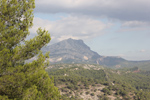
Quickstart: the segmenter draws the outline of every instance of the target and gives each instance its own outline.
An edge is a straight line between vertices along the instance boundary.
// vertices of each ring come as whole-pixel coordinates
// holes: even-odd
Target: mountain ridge
[[[65,63],[72,64],[76,63],[87,64],[95,64],[102,65],[106,67],[117,68],[128,67],[143,66],[147,65],[146,66],[145,70],[150,64],[150,60],[144,61],[129,61],[123,58],[116,56],[104,56],[100,55],[96,52],[91,50],[90,47],[85,44],[83,40],[77,40],[69,38],[69,39],[64,40],[54,44],[47,46],[43,48],[42,49],[43,53],[47,53],[45,52],[50,51],[50,58],[47,60],[49,60],[51,64],[58,64]]]

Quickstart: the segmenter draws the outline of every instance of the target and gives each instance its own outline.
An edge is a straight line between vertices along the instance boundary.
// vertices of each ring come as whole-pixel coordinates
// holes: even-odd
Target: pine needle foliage
[[[58,89],[54,86],[52,78],[51,80],[45,70],[45,66],[46,68],[47,64],[45,61],[48,56],[48,54],[44,55],[39,50],[51,40],[50,35],[47,31],[40,28],[36,31],[38,35],[34,37],[35,38],[29,40],[25,40],[26,38],[29,34],[29,28],[31,28],[33,24],[33,10],[35,7],[35,1],[33,0],[0,0],[0,100],[58,100],[60,95]],[[38,58],[30,63],[25,63],[25,61],[37,55],[38,55]]]

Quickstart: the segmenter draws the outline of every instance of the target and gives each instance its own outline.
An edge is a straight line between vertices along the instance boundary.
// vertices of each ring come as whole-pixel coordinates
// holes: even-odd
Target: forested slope
[[[135,100],[146,100],[150,99],[149,93],[150,87],[150,79],[148,75],[150,75],[147,71],[147,73],[143,71],[138,71],[137,72],[138,68],[127,69],[115,70],[104,68],[103,67],[98,65],[80,64],[60,64],[56,65],[53,65],[46,69],[51,78],[53,75],[55,84],[59,89],[60,90],[62,95],[62,99],[65,100],[71,98],[71,100],[75,99],[76,100],[81,99],[88,100],[86,99],[97,100],[109,100],[109,99],[113,100],[117,99],[130,100],[134,99]]]

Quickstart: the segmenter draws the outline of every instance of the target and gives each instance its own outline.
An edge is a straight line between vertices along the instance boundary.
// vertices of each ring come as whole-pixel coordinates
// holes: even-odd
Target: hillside
[[[140,71],[136,71],[140,69],[136,68],[128,69],[114,70],[106,68],[102,68],[104,67],[98,65],[84,64],[57,64],[55,65],[51,65],[45,70],[49,73],[50,77],[54,77],[54,82],[56,87],[57,86],[58,87],[61,93],[62,97],[63,100],[82,100],[80,99],[87,100],[121,100],[119,99],[126,100],[146,100],[150,99],[149,93],[150,87],[150,80],[149,75],[150,77],[150,72]]]

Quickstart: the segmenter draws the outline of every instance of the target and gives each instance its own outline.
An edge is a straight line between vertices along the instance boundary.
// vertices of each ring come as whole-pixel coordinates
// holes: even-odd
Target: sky
[[[68,38],[78,39],[82,39],[92,50],[98,53],[103,56],[119,56],[127,60],[150,60],[150,17],[150,0],[35,0],[36,7],[34,10],[34,22],[33,20],[34,26],[30,30],[31,33],[30,38],[34,37],[36,34],[36,30],[40,27],[49,31],[51,36],[51,40],[50,44],[52,44]]]

